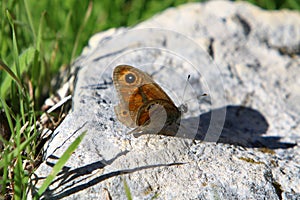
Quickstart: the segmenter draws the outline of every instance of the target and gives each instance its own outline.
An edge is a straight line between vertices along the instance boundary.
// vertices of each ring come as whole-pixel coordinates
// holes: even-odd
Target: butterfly
[[[175,136],[180,125],[181,116],[182,110],[176,106],[172,100],[156,82],[146,73],[132,66],[126,65],[118,65],[113,72],[113,81],[119,100],[119,104],[115,106],[114,110],[118,120],[126,126],[134,129],[128,133],[132,133],[136,137],[145,134],[154,134],[171,136]]]

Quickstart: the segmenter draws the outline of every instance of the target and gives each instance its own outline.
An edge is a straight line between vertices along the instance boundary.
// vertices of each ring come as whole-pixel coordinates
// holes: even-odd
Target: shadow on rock
[[[186,163],[175,162],[167,164],[161,164],[141,166],[136,168],[116,170],[114,171],[99,175],[99,170],[101,171],[104,167],[111,164],[119,157],[127,154],[129,152],[127,151],[119,153],[115,158],[108,161],[98,161],[72,170],[68,167],[64,167],[62,171],[58,175],[56,179],[51,183],[51,188],[52,189],[48,188],[39,199],[45,199],[43,200],[49,199],[53,200],[54,199],[61,199],[86,189],[99,183],[110,178],[115,177],[121,175],[128,174],[147,169],[162,167],[176,166],[181,165]],[[32,183],[32,196],[36,195],[37,189]],[[54,167],[54,163],[47,162],[47,166]],[[35,182],[42,178],[37,177],[33,181]],[[52,159],[60,159],[56,157],[52,157]]]
[[[184,135],[178,134],[177,137],[183,137],[192,139],[199,140],[237,145],[245,147],[263,147],[271,149],[276,149],[280,148],[284,149],[292,147],[296,145],[296,144],[280,142],[281,137],[267,136],[263,136],[267,131],[269,126],[267,121],[265,117],[258,111],[249,107],[239,106],[227,106],[222,108],[216,109],[206,113],[201,114],[200,117],[190,118],[182,120],[183,126],[187,127],[191,126],[190,124],[197,123],[197,133],[193,134],[192,135],[193,130],[188,132],[192,134],[186,134],[186,130]],[[217,114],[219,111],[220,115],[226,111],[225,119],[223,127],[216,142],[207,138],[207,133],[212,121],[212,113]]]
[[[258,111],[248,107],[238,106],[227,106],[204,113],[197,117],[185,119],[181,120],[182,127],[186,127],[184,131],[180,131],[175,137],[181,137],[210,142],[214,142],[238,145],[240,146],[253,148],[258,147],[263,147],[271,149],[276,149],[280,148],[285,149],[295,146],[296,144],[280,142],[281,137],[264,136],[268,129],[269,125],[265,117]],[[99,161],[74,169],[64,167],[55,180],[51,184],[51,188],[47,189],[40,199],[60,199],[76,193],[99,183],[110,178],[125,174],[133,173],[139,171],[151,168],[181,165],[185,163],[175,163],[151,165],[144,166],[128,169],[124,169],[118,170],[104,174],[97,175],[106,165],[110,165],[112,163],[119,157],[127,154],[128,150],[120,153],[110,160],[106,161]],[[36,181],[41,181],[42,177],[36,177],[32,179],[31,188],[32,196],[36,195],[37,189],[35,185]],[[208,134],[212,133],[211,130],[222,130],[216,134],[218,137],[217,141],[209,140]],[[55,162],[51,163],[50,161],[46,162],[48,166],[53,167]],[[222,117],[213,120],[212,115]],[[55,157],[51,159],[57,160],[58,158]],[[212,126],[220,126],[216,128]]]
[[[58,175],[56,179],[51,183],[52,188],[50,190],[49,188],[44,192],[42,197],[39,197],[39,199],[60,199],[74,193],[86,188],[99,182],[103,179],[104,180],[108,178],[105,176],[100,176],[102,179],[94,183],[93,181],[86,183],[86,179],[92,177],[94,173],[102,169],[107,165],[112,163],[119,157],[127,154],[129,152],[127,151],[120,153],[110,160],[106,161],[99,161],[74,169],[68,167],[64,167]],[[42,177],[36,177],[31,180],[31,188],[32,196],[36,195],[37,191],[35,184],[39,181],[41,181]],[[46,161],[46,164],[51,167],[54,167],[55,163],[54,162]],[[48,159],[54,160],[58,160],[59,158],[55,156],[51,155]],[[65,190],[61,190],[60,188],[65,188]],[[72,185],[76,183],[76,186]]]

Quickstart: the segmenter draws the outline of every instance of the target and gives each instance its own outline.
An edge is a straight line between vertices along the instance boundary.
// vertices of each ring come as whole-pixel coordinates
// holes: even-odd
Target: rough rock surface
[[[46,150],[45,160],[36,173],[36,177],[45,177],[50,173],[54,163],[81,132],[88,131],[83,141],[67,163],[65,169],[42,197],[46,199],[110,199],[127,199],[123,183],[126,182],[134,199],[300,199],[300,78],[300,13],[285,10],[269,12],[243,2],[213,1],[204,4],[196,3],[183,5],[176,8],[171,8],[131,29],[123,28],[110,30],[97,34],[90,39],[89,45],[75,63],[73,69],[78,72],[77,80],[73,97],[73,110],[52,135]],[[177,105],[184,103],[188,103],[188,112],[183,116],[182,129],[177,137],[146,135],[137,138],[125,134],[130,130],[117,121],[113,108],[118,100],[112,82],[112,71],[115,66],[122,63],[130,64],[146,71],[163,87]],[[37,181],[33,180],[32,192],[39,187],[43,180]],[[183,96],[185,83],[188,88]],[[186,81],[188,75],[191,75],[190,81]],[[208,96],[200,96],[205,92]]]

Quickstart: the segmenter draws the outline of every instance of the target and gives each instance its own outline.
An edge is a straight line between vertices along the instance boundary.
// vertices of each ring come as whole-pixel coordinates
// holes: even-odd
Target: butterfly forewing
[[[120,102],[115,108],[115,112],[120,122],[129,127],[138,127],[135,129],[152,135],[154,131],[158,134],[164,134],[170,125],[178,122],[180,116],[180,112],[171,99],[149,75],[142,71],[131,66],[125,65],[120,65],[115,68],[113,74],[113,80]],[[163,123],[160,130],[155,130]],[[170,133],[165,135],[171,135]]]

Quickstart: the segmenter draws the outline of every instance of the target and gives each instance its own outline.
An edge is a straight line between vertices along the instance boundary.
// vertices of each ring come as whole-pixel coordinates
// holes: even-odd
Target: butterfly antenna
[[[184,101],[184,98],[187,86],[189,82],[190,77],[190,73],[187,78],[187,79],[184,89],[182,97],[182,101],[181,101],[183,105]]]
[[[198,100],[203,97],[208,96],[208,94],[207,93],[203,93],[202,95],[197,98]],[[194,102],[195,99],[194,98],[190,98],[190,99],[185,100],[186,103],[193,100]]]
[[[179,110],[180,108],[181,112],[186,113],[188,109],[186,103],[184,101],[185,93],[187,88],[188,82],[189,84],[190,75],[188,75],[186,83],[184,89],[182,97],[181,104],[179,107]]]
[[[187,112],[187,102],[192,101],[190,100],[194,100],[194,98],[189,99],[184,101],[185,93],[187,88],[188,82],[189,84],[190,75],[188,75],[186,83],[184,89],[182,99],[182,104],[180,106],[180,110],[183,112]],[[207,93],[203,93],[200,97],[204,97],[209,95]]]

